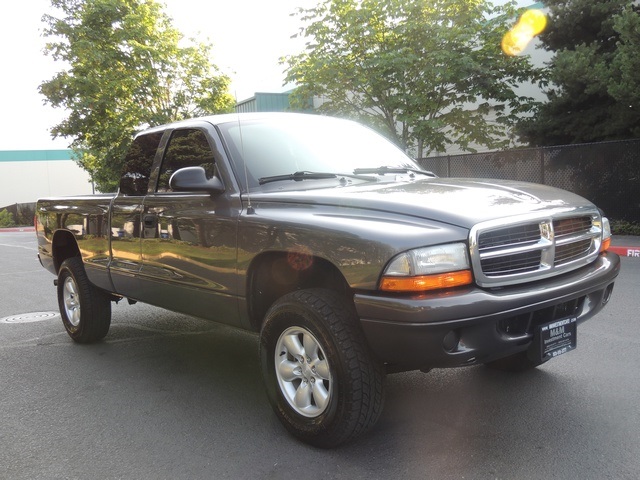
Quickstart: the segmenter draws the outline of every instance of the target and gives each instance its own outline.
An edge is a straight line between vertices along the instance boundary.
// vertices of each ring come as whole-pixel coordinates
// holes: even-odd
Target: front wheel
[[[111,320],[111,301],[108,295],[90,283],[85,271],[82,260],[78,257],[72,257],[65,260],[60,267],[57,286],[58,302],[64,326],[70,337],[78,343],[90,343],[102,339],[109,331]]]
[[[334,292],[322,289],[310,289],[292,292],[279,299],[268,312],[261,332],[260,351],[261,365],[269,399],[276,414],[288,430],[302,441],[318,447],[331,448],[353,439],[370,429],[377,421],[382,410],[384,372],[369,351],[352,305]]]

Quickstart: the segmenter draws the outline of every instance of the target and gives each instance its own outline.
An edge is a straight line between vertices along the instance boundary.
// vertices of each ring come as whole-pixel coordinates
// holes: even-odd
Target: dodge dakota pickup
[[[384,378],[387,373],[481,364],[513,371],[530,369],[576,348],[579,325],[599,312],[610,299],[621,262],[611,251],[609,222],[593,203],[566,191],[529,183],[480,179],[439,178],[425,170],[387,140],[358,123],[327,117],[287,113],[222,115],[184,121],[143,131],[135,137],[127,155],[118,194],[40,199],[35,207],[39,260],[54,276],[63,324],[71,339],[84,344],[105,338],[111,323],[111,301],[139,301],[258,333],[261,367],[268,397],[278,418],[293,435],[313,445],[330,448],[355,438],[374,426],[382,411]]]

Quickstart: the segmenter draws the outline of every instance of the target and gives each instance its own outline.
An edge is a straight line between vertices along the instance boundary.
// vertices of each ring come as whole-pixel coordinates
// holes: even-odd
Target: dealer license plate
[[[537,340],[539,347],[540,360],[543,362],[568,352],[576,348],[577,344],[577,318],[566,318],[545,324],[538,327],[537,334]]]

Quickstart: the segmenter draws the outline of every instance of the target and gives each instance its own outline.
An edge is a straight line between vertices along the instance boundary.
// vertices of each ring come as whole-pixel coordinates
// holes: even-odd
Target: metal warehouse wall
[[[255,96],[240,102],[236,106],[236,112],[240,113],[259,112],[281,112],[289,110],[289,93],[264,93],[260,92],[255,94]]]

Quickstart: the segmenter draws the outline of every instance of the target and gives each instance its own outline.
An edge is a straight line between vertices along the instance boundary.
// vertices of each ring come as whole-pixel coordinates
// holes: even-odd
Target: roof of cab
[[[192,118],[153,127],[141,131],[135,136],[171,129],[187,127],[199,123],[206,122],[214,125],[218,125],[226,123],[247,121],[270,118],[299,117],[321,117],[317,115],[301,113],[285,112],[252,112],[248,113],[234,113],[222,114],[199,117]]]

